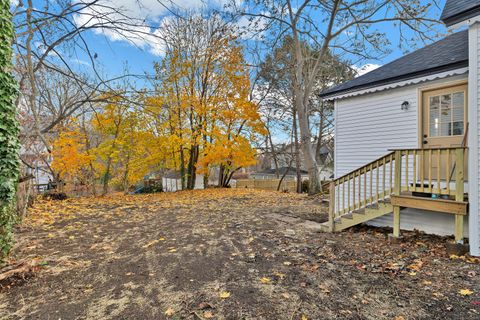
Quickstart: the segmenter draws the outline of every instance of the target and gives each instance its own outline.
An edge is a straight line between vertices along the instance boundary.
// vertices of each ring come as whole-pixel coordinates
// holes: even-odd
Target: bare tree
[[[281,116],[275,121],[290,121],[289,130],[293,132],[293,137],[295,160],[295,166],[298,182],[297,191],[301,193],[301,177],[302,157],[300,153],[301,146],[298,133],[298,119],[294,95],[293,84],[294,58],[292,54],[293,40],[290,36],[286,36],[279,47],[275,48],[271,54],[267,55],[261,64],[259,73],[262,84],[270,89],[268,99],[264,99],[262,103],[268,105],[264,110],[276,109]],[[348,64],[329,54],[322,65],[315,80],[314,93],[309,100],[309,115],[310,123],[315,122],[316,128],[311,128],[311,135],[314,136],[315,148],[315,156],[320,173],[325,169],[325,157],[323,153],[333,140],[333,109],[331,104],[325,103],[317,96],[320,92],[333,83],[338,83],[352,78],[355,72]],[[304,50],[309,51],[311,56],[315,56],[313,49],[308,47],[308,43],[303,43]]]
[[[262,19],[268,22],[270,32],[270,37],[275,39],[286,34],[290,35],[293,40],[292,53],[294,65],[292,76],[294,102],[298,115],[301,145],[306,166],[309,172],[309,193],[315,193],[320,191],[319,171],[313,144],[312,130],[310,120],[311,111],[309,102],[315,89],[318,75],[328,55],[333,54],[347,53],[353,56],[367,58],[374,58],[386,52],[391,43],[384,33],[380,28],[381,24],[390,23],[398,27],[400,44],[409,43],[410,37],[429,41],[435,35],[431,27],[438,21],[428,18],[428,11],[432,4],[424,4],[418,1],[402,0],[331,0],[317,1],[305,0],[295,3],[290,0],[272,1],[264,0],[262,1],[247,1],[237,8],[240,15],[255,19]],[[304,43],[308,43],[313,50],[306,49]]]
[[[97,59],[98,54],[91,50],[85,34],[90,31],[108,33],[133,44],[140,38],[146,38],[153,42],[159,41],[144,20],[129,16],[127,11],[116,6],[112,0],[84,0],[80,1],[58,0],[53,1],[45,0],[37,1],[25,0],[19,2],[12,8],[15,31],[15,73],[20,86],[20,94],[16,102],[22,116],[22,143],[24,152],[23,163],[27,168],[34,169],[38,166],[34,163],[40,159],[51,174],[56,177],[49,166],[52,138],[63,124],[72,116],[78,116],[92,104],[96,102],[103,92],[112,91],[112,86],[121,79],[131,75],[125,74],[113,78],[101,73]],[[78,60],[88,70],[82,72],[79,67]],[[86,61],[77,59],[79,55]]]

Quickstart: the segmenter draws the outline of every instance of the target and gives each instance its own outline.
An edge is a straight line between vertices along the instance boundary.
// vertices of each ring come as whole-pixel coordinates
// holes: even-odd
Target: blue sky
[[[128,60],[129,70],[137,74],[152,73],[152,66],[160,57],[149,52],[148,48],[139,48],[127,43],[123,41],[111,41],[105,36],[91,33],[89,36],[93,50],[99,54],[99,60],[110,73],[117,74],[122,72]],[[392,53],[378,60],[363,61],[359,64],[368,64],[381,65],[391,61],[403,55],[404,52],[392,44]],[[382,27],[385,31],[394,44],[398,36],[398,29],[389,24],[385,23]],[[429,15],[432,18],[436,19],[440,16],[441,10],[444,4],[444,0],[439,3],[439,8],[432,6]],[[442,33],[446,33],[446,28],[439,23],[437,30]],[[422,47],[423,43],[418,43],[418,47]],[[352,61],[356,60],[353,56]],[[424,2],[431,2],[429,1],[421,1]]]
[[[151,45],[151,39],[142,39],[136,40],[136,46],[124,40],[119,40],[118,38],[107,33],[102,33],[98,31],[88,31],[85,37],[91,51],[98,55],[97,61],[102,71],[106,76],[111,77],[119,75],[123,73],[127,65],[130,73],[139,74],[153,74],[153,63],[161,58],[161,55],[154,53],[156,47]],[[104,0],[114,3],[129,10],[136,18],[145,19],[149,22],[149,25],[160,26],[163,19],[169,15],[168,11],[156,0],[141,0],[145,7],[139,8],[137,4],[137,0]],[[176,2],[184,9],[197,9],[205,6],[205,2],[208,8],[217,8],[229,0],[209,0],[205,1],[199,0],[184,0]],[[392,47],[392,53],[379,59],[364,61],[358,61],[354,56],[348,57],[350,61],[354,61],[359,67],[366,64],[381,65],[391,61],[399,57],[405,53],[394,45]],[[87,72],[91,72],[87,57],[77,52],[77,55],[68,57],[78,68]],[[398,37],[398,30],[390,24],[384,24],[381,29],[385,31],[389,39],[395,44]],[[445,0],[439,1],[439,8],[433,5],[429,13],[430,18],[436,19],[440,16],[441,10],[444,4]],[[445,33],[446,29],[440,23],[436,28],[440,33]],[[418,47],[424,46],[419,42]],[[421,1],[427,4],[426,0]]]

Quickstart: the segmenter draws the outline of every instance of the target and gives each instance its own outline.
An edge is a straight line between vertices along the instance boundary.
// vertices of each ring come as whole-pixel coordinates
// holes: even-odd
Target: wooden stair
[[[331,182],[330,189],[329,221],[322,224],[322,230],[328,232],[338,232],[348,228],[371,220],[393,212],[393,236],[399,236],[400,230],[400,210],[405,207],[455,214],[455,237],[458,242],[463,240],[463,217],[468,213],[468,202],[464,201],[464,160],[465,148],[440,148],[438,149],[406,149],[393,151]]]
[[[330,222],[326,222],[322,223],[322,231],[327,232],[333,231],[334,232],[338,232],[359,224],[363,223],[393,212],[393,207],[389,201],[383,201],[374,206],[373,205],[366,208],[362,208],[342,215],[334,219],[333,230],[330,230]]]

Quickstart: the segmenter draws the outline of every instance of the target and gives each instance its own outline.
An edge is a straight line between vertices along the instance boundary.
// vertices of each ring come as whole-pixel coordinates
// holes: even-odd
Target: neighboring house
[[[288,144],[278,144],[274,146],[276,150],[275,155],[279,169],[286,168],[291,166],[293,171],[296,166],[294,144],[290,143]],[[325,146],[321,146],[319,154],[319,167],[321,180],[326,180],[330,179],[333,173],[333,152]],[[264,150],[257,159],[258,164],[254,173],[250,173],[250,176],[260,176],[264,173],[271,171],[275,177],[275,160],[270,150]],[[301,170],[306,172],[306,167],[304,163],[304,158],[303,153],[300,149],[300,166]],[[318,144],[314,143],[312,147],[315,150]]]
[[[447,0],[441,19],[454,33],[445,38],[359,77],[323,92],[322,97],[335,103],[335,148],[334,152],[335,196],[331,201],[333,219],[329,220],[328,227],[331,231],[341,230],[352,225],[367,221],[373,225],[394,227],[393,236],[399,236],[401,229],[417,229],[440,235],[455,235],[456,243],[463,243],[464,237],[469,238],[471,255],[480,255],[480,220],[479,216],[480,150],[480,0]]]
[[[45,162],[45,160],[39,155],[47,153],[46,148],[40,143],[29,143],[28,148],[24,145],[21,146],[20,157],[24,163],[29,165],[22,165],[22,175],[32,175],[33,179],[32,183],[35,185],[37,190],[42,191],[46,189],[49,182],[53,180],[53,177],[49,168]],[[48,165],[50,165],[52,161],[51,157],[47,157]]]

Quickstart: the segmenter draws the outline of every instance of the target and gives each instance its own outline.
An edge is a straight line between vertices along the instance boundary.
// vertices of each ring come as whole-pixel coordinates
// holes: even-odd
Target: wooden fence
[[[260,179],[241,179],[236,181],[235,188],[250,188],[264,190],[272,190],[276,191],[277,190],[280,179],[264,179],[266,180]],[[296,190],[296,180],[283,180],[281,184],[280,191],[284,191],[295,192]]]

